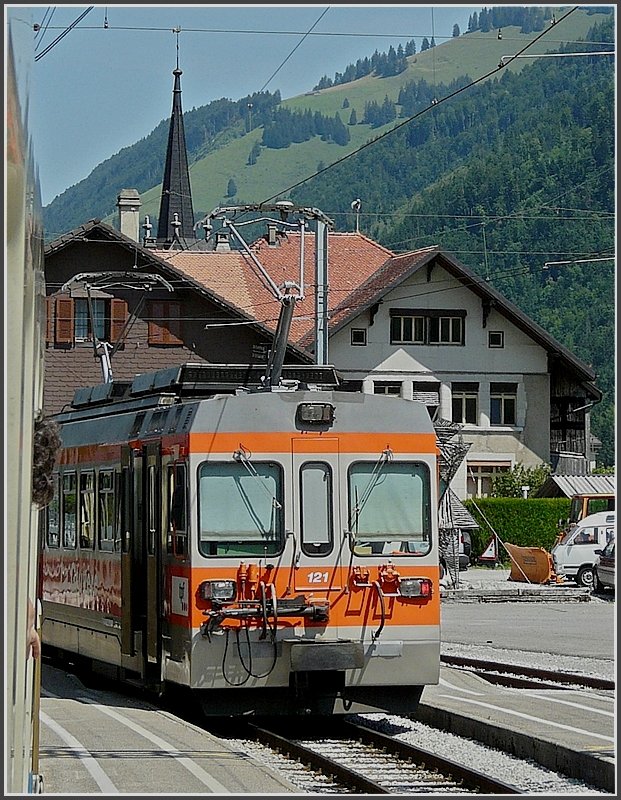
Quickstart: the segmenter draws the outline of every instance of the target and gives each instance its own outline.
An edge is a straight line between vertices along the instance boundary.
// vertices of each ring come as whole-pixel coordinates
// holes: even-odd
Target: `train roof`
[[[76,417],[71,412],[104,409],[113,406],[115,410],[142,408],[173,402],[178,399],[208,397],[218,394],[232,394],[238,391],[250,392],[269,391],[273,388],[265,385],[263,380],[267,367],[259,364],[227,364],[185,363],[179,365],[136,375],[133,380],[118,380],[76,389],[70,407],[63,410],[56,418],[61,421]],[[341,382],[334,367],[329,365],[283,365],[282,370],[282,388],[316,389],[337,389]]]

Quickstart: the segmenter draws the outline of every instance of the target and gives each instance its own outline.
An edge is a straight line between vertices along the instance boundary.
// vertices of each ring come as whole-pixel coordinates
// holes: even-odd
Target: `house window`
[[[423,309],[390,309],[390,335],[392,344],[430,344],[465,345],[465,311],[457,310]]]
[[[433,344],[455,344],[459,345],[463,344],[463,317],[445,316],[447,317],[433,317],[428,319],[428,343]]]
[[[467,467],[467,494],[468,498],[477,497],[486,497],[490,495],[492,490],[492,482],[494,478],[503,473],[510,471],[511,465],[509,461],[505,462],[468,462]]]
[[[366,346],[367,342],[367,333],[366,329],[351,328],[351,346]]]
[[[47,296],[47,311],[46,344],[51,345],[71,345],[77,342],[92,341],[93,331],[97,339],[114,343],[118,341],[125,326],[128,314],[127,303],[119,298],[95,298],[91,299],[92,318],[87,298],[72,298],[65,295]]]
[[[488,331],[488,348],[504,348],[504,331]]]
[[[160,301],[154,301],[149,304],[148,341],[149,345],[180,345],[183,343],[181,329],[181,316],[180,314],[181,306],[179,302]]]
[[[401,388],[402,384],[399,382],[392,382],[376,381],[374,384],[374,394],[379,394],[397,396],[401,396]]]
[[[452,401],[452,421],[460,423],[473,424],[478,424],[478,395],[479,387],[478,383],[468,382],[453,382],[451,385]]]
[[[89,303],[87,298],[76,298],[74,301],[74,335],[75,341],[88,341],[92,340],[94,330],[95,337],[99,340],[109,340],[108,334],[110,318],[109,315],[109,301],[104,299],[92,299],[90,304],[92,311],[92,321],[89,309]]]
[[[492,425],[516,425],[517,389],[517,384],[513,383],[490,383],[490,421]]]
[[[407,314],[391,313],[391,343],[397,344],[403,343],[425,344],[425,318],[422,316],[415,316]]]

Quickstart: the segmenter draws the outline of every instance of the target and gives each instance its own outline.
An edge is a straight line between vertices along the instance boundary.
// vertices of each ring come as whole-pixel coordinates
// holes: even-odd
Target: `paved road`
[[[441,638],[444,643],[462,644],[602,659],[615,659],[615,603],[593,600],[588,602],[551,602],[447,603],[441,606]]]

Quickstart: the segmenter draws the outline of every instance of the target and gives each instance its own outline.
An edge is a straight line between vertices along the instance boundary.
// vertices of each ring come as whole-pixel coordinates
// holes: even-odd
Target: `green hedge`
[[[487,546],[493,533],[497,534],[501,543],[506,542],[520,546],[542,547],[551,550],[559,530],[559,519],[565,519],[569,516],[570,502],[568,498],[479,498],[464,501],[465,506],[480,526],[479,530],[471,530],[472,546],[471,559],[474,563]],[[508,555],[501,545],[498,553],[500,562],[509,563]]]

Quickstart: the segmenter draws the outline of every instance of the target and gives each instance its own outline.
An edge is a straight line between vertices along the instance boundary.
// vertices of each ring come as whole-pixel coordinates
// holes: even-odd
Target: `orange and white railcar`
[[[195,363],[138,376],[131,384],[115,382],[77,391],[71,409],[58,415],[63,443],[55,499],[48,509],[43,558],[43,647],[67,651],[162,692],[171,683],[191,689],[206,714],[312,714],[415,709],[425,685],[438,683],[440,656],[440,608],[438,538],[438,448],[433,425],[424,405],[408,400],[338,390],[335,373],[330,367],[285,367],[280,387],[250,389],[252,368]]]

